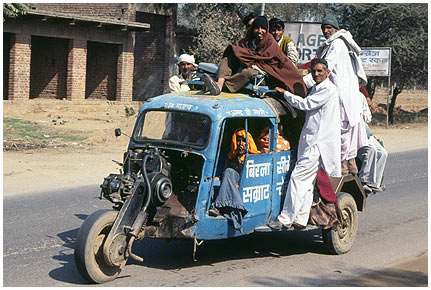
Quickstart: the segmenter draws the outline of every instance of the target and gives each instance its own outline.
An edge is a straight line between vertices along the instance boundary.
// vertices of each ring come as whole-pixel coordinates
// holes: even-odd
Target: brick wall
[[[30,91],[30,98],[43,97],[66,98],[67,63],[69,44],[69,40],[65,39],[45,37],[36,36],[32,36],[31,57]]]
[[[86,87],[85,97],[92,99],[101,99],[116,100],[116,95],[117,69],[117,65],[119,50],[119,45],[118,45],[87,41],[87,64]]]
[[[137,12],[136,20],[152,24],[151,26],[150,32],[136,32],[135,49],[134,80],[134,85],[133,100],[145,100],[149,98],[163,93],[164,89],[165,54],[166,47],[165,43],[166,31],[166,23],[168,17],[141,12]]]
[[[3,99],[6,100],[8,99],[8,95],[9,75],[9,60],[11,45],[10,43],[11,39],[11,34],[9,33],[3,33]]]
[[[87,49],[87,40],[79,38],[69,40],[68,66],[67,71],[68,72],[67,79],[67,100],[80,100],[85,99],[86,75]]]
[[[8,99],[15,100],[19,100],[28,99],[29,95],[30,79],[30,70],[31,48],[31,35],[24,33],[17,33],[11,35],[11,44],[9,64],[9,78]]]
[[[128,3],[61,3],[32,3],[31,5],[32,9],[49,11],[70,14],[75,14],[81,16],[86,16],[100,18],[104,18],[114,20],[125,20],[134,21],[134,13],[128,9]]]

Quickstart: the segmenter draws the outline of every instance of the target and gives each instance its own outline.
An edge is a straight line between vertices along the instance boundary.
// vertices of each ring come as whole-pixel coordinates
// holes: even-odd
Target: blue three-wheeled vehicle
[[[214,97],[198,90],[164,95],[149,99],[141,108],[122,163],[120,173],[107,176],[101,186],[101,196],[114,204],[113,209],[99,210],[90,215],[84,222],[79,231],[74,255],[77,268],[82,276],[91,282],[102,283],[115,279],[130,258],[141,261],[141,257],[131,251],[133,243],[146,237],[168,239],[191,239],[194,243],[193,259],[197,247],[202,240],[222,239],[259,232],[274,232],[267,225],[276,219],[282,208],[287,184],[295,162],[295,141],[290,139],[292,150],[277,152],[276,147],[278,122],[284,123],[284,131],[279,134],[294,136],[294,127],[288,124],[299,124],[295,120],[296,112],[283,108],[271,98],[265,98],[257,91],[260,97],[253,97],[248,94],[238,94],[223,93]],[[248,212],[243,218],[241,231],[235,230],[224,216],[211,216],[209,212],[213,199],[220,186],[220,177],[231,142],[231,138],[236,129],[243,128],[256,139],[262,129],[269,126],[269,144],[268,153],[246,155],[239,185],[242,201]],[[365,209],[366,196],[356,175],[348,175],[341,178],[332,178],[331,182],[338,197],[338,205],[343,217],[334,227],[322,229],[322,238],[330,253],[341,254],[350,250],[356,238],[359,212]],[[318,227],[309,225],[304,230],[316,229]],[[116,136],[121,135],[121,130],[116,129]]]

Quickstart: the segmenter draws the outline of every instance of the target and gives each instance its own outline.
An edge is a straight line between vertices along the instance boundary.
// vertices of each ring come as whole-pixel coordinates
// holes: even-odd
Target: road
[[[338,256],[328,254],[323,246],[319,236],[321,231],[272,233],[261,233],[238,238],[218,241],[206,241],[198,247],[196,263],[192,261],[193,244],[189,241],[176,241],[167,243],[162,240],[144,240],[134,246],[134,252],[145,258],[143,265],[131,260],[117,279],[104,286],[258,286],[366,286],[402,286],[427,286],[427,271],[416,271],[396,266],[403,262],[415,264],[419,256],[422,262],[426,261],[427,245],[428,201],[427,197],[428,175],[427,149],[407,152],[390,154],[384,179],[388,191],[367,197],[366,212],[359,214],[359,225],[358,236],[353,248],[349,253]],[[89,284],[78,275],[73,258],[73,250],[78,229],[88,215],[98,209],[110,207],[110,202],[97,200],[99,191],[98,184],[94,186],[49,192],[42,192],[3,198],[3,286],[84,286]]]

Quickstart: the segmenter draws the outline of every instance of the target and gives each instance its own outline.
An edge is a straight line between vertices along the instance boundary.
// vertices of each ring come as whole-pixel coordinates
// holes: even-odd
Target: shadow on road
[[[320,235],[320,230],[305,232],[260,233],[228,239],[204,241],[202,245],[197,247],[196,257],[197,261],[193,261],[193,240],[166,242],[162,240],[145,239],[135,245],[134,252],[144,258],[143,266],[166,270],[172,270],[205,265],[209,265],[229,260],[254,259],[264,257],[278,257],[308,253],[328,254],[322,243]],[[128,260],[130,264],[141,264],[132,260]]]
[[[139,263],[129,258],[127,264],[134,264],[140,266],[160,269],[165,270],[173,270],[217,263],[229,260],[267,257],[269,256],[278,257],[305,253],[310,252],[321,254],[327,254],[320,237],[320,230],[305,232],[259,233],[229,239],[205,241],[202,245],[197,248],[196,256],[197,262],[193,261],[193,240],[183,240],[169,241],[147,238],[135,243],[133,247],[134,253],[144,258],[144,263]],[[60,262],[62,266],[53,270],[49,273],[50,277],[56,280],[68,283],[81,285],[89,283],[81,277],[76,268],[73,252],[71,255],[69,249],[74,249],[76,244],[76,237],[79,229],[68,230],[57,235],[64,243],[62,246],[68,250],[61,250],[58,255],[52,257]],[[77,218],[84,220],[88,215],[76,214]],[[126,278],[120,275],[117,279]]]
[[[86,280],[81,277],[75,265],[74,258],[74,254],[69,254],[71,250],[61,250],[58,255],[53,256],[54,259],[60,261],[61,267],[55,269],[50,272],[49,275],[52,278],[59,281],[75,284],[89,284]],[[65,243],[61,246],[69,249],[74,249],[76,242],[76,237],[78,233],[79,229],[75,229],[59,233],[57,236]],[[75,216],[84,221],[88,216],[83,214],[75,214]]]
[[[141,266],[143,271],[146,267],[172,271],[206,265],[212,265],[223,261],[249,259],[254,260],[266,257],[281,257],[311,253],[326,255],[330,255],[321,240],[320,229],[306,232],[295,231],[272,233],[258,233],[229,239],[204,241],[202,245],[198,246],[196,254],[197,262],[193,261],[193,240],[185,240],[169,241],[147,238],[135,243],[133,249],[134,253],[144,258],[144,263],[139,263],[129,258],[128,263]],[[250,277],[254,284],[269,287],[273,286],[278,287],[317,285],[322,286],[342,286],[346,287],[365,286],[396,286],[401,287],[410,286],[427,286],[428,278],[426,273],[407,269],[390,268],[382,270],[369,272],[357,278],[347,280],[343,279],[317,279],[311,272],[310,277],[295,277],[291,275],[285,279],[277,279],[273,277],[259,276]],[[67,250],[62,250],[53,258],[60,261],[62,266],[49,272],[50,277],[56,280],[77,285],[85,285],[89,283],[81,277],[76,268],[73,254],[67,254],[75,247],[77,234],[80,229],[72,229],[58,234]],[[78,219],[86,219],[86,215],[75,214]],[[290,281],[299,280],[304,282],[294,285]],[[130,277],[121,274],[116,280]],[[355,272],[366,272],[367,269],[359,269]]]

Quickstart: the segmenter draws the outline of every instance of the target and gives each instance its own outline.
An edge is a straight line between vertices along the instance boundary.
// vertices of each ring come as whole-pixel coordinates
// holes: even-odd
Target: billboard
[[[297,48],[299,56],[298,62],[298,66],[309,62],[316,56],[318,47],[322,45],[326,40],[321,30],[321,24],[312,22],[285,22],[285,30],[284,35],[293,39]],[[360,58],[367,76],[390,76],[391,60],[391,48],[387,47],[378,47],[374,48],[361,48]]]
[[[299,54],[298,65],[301,65],[307,63],[313,59],[316,55],[318,47],[326,40],[321,30],[321,23],[303,22],[285,22],[285,30],[284,35],[289,37],[293,39],[297,48]]]

